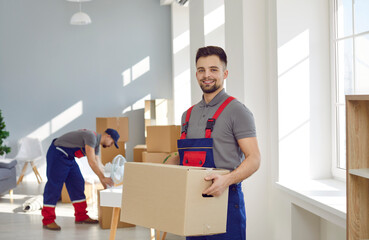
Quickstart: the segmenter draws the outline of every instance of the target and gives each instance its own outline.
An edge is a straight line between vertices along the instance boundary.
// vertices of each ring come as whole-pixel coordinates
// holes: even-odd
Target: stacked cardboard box
[[[177,151],[177,141],[180,137],[180,130],[181,130],[180,126],[174,125],[169,125],[165,126],[147,126],[147,136],[146,141],[147,151],[142,152],[142,162],[146,162],[161,163],[168,157],[175,155]]]
[[[97,133],[102,134],[104,133],[107,128],[111,128],[117,130],[120,136],[118,143],[119,149],[115,148],[115,146],[107,148],[100,148],[101,156],[101,161],[104,165],[109,162],[113,162],[112,161],[116,155],[120,154],[124,156],[125,158],[125,144],[129,139],[129,129],[128,118],[126,117],[108,117],[106,118],[96,118],[96,129]]]
[[[146,152],[147,150],[147,149],[146,145],[136,145],[133,149],[133,161],[136,162],[142,162],[143,160],[143,152]]]

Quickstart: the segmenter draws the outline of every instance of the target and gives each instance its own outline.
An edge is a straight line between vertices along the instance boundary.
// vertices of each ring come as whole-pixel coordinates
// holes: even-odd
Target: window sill
[[[291,202],[337,225],[346,228],[346,183],[344,182],[333,179],[323,179],[321,180],[310,180],[298,182],[277,182],[276,187],[286,192],[292,196]]]

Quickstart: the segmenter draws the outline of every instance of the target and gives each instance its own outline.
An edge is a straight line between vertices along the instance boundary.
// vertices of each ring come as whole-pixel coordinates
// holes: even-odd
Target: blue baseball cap
[[[108,128],[105,132],[110,135],[113,140],[114,140],[114,145],[117,147],[115,148],[119,148],[119,147],[117,143],[120,137],[119,133],[114,129]]]

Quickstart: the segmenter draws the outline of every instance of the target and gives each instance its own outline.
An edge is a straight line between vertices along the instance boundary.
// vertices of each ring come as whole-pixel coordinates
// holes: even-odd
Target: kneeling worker
[[[87,155],[88,162],[91,168],[98,177],[104,188],[114,185],[112,179],[105,177],[98,165],[98,155],[100,148],[100,144],[105,148],[114,145],[118,148],[117,142],[120,136],[116,130],[108,128],[102,135],[86,129],[74,131],[65,134],[58,138],[53,140],[47,152],[47,176],[48,180],[45,186],[44,193],[44,199],[42,213],[43,218],[42,222],[44,228],[51,230],[58,230],[62,229],[55,223],[56,216],[55,211],[56,204],[60,197],[63,185],[65,183],[71,200],[73,204],[75,212],[75,223],[84,223],[95,224],[99,221],[91,219],[88,215],[86,210],[87,206],[84,190],[85,182],[78,165],[75,160],[75,157],[80,158]]]

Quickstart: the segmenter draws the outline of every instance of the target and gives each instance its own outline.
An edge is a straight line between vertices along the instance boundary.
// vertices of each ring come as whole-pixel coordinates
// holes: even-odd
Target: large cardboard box
[[[169,153],[156,153],[148,152],[144,151],[143,153],[142,151],[142,162],[159,163],[164,163],[165,160],[173,157],[178,154],[177,152]]]
[[[118,144],[119,148],[117,149],[114,144],[112,147],[104,148],[100,145],[101,157],[101,161],[103,164],[104,165],[109,162],[112,162],[115,157],[119,154],[125,157],[126,154],[125,149],[125,142],[123,142],[119,141]]]
[[[108,207],[100,206],[100,190],[98,190],[98,218],[100,226],[103,229],[109,229],[111,228],[111,224],[113,211],[113,207]],[[134,227],[135,225],[123,222],[120,221],[120,217],[119,216],[117,228],[123,228],[130,227]]]
[[[228,188],[220,197],[202,197],[202,191],[212,185],[210,181],[203,180],[207,174],[213,173],[226,174],[229,170],[212,169],[161,164],[127,162],[125,166],[122,200],[121,217],[122,221],[150,228],[183,236],[208,235],[212,234],[223,233],[226,231],[228,196]]]
[[[147,149],[146,145],[136,145],[133,149],[133,158],[134,162],[141,162],[143,161],[143,157],[142,153],[147,150]]]
[[[120,136],[119,141],[123,142],[127,142],[129,139],[129,126],[128,117],[100,117],[96,118],[96,129],[97,133],[102,134],[108,128],[112,128],[118,131],[118,132]]]
[[[147,136],[146,140],[147,150],[149,152],[168,152],[168,153],[177,151],[177,141],[180,137],[181,131],[181,127],[177,125],[169,125],[167,126],[148,126],[147,129]]]
[[[92,203],[94,194],[97,194],[97,191],[104,188],[101,183],[95,183],[94,186],[90,183],[89,182],[85,182],[85,190],[86,202],[88,203]],[[61,199],[62,203],[71,203],[71,201],[67,190],[65,185],[64,183],[61,194]]]

